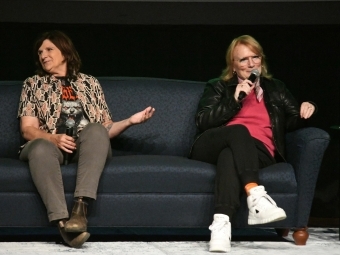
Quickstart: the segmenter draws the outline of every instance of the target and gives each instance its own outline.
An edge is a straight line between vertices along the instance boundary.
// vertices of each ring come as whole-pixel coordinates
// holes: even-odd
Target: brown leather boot
[[[58,228],[61,235],[65,243],[71,247],[75,248],[79,248],[87,241],[90,236],[90,233],[86,232],[78,233],[72,233],[66,232],[64,227],[65,227],[66,220],[62,220],[58,222]]]
[[[87,209],[87,203],[85,203],[80,197],[75,203],[73,208],[72,211],[71,217],[65,224],[65,231],[68,232],[86,232],[87,230],[87,221],[86,217]]]

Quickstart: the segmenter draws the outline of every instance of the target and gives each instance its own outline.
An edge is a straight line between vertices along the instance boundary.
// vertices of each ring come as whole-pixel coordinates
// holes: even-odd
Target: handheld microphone
[[[248,81],[249,80],[253,83],[254,83],[256,79],[260,74],[258,70],[257,69],[253,69],[255,70],[252,70],[250,76],[248,77]],[[239,101],[243,100],[246,96],[247,95],[244,91],[240,91],[238,98]]]
[[[75,121],[72,119],[68,119],[65,124],[67,128],[66,129],[66,135],[71,136],[72,138],[73,134],[73,128],[75,125]],[[64,151],[64,165],[67,165],[68,163],[69,157],[69,153],[68,153]]]

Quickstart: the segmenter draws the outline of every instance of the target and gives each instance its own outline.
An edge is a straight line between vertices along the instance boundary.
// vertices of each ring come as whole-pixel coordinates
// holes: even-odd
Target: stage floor
[[[115,241],[113,235],[111,240],[103,235],[101,239],[97,236],[91,236],[88,242],[80,249],[75,249],[67,247],[62,244],[51,241],[16,241],[13,235],[10,241],[0,241],[0,254],[13,255],[43,255],[66,254],[78,255],[78,254],[125,255],[194,255],[213,254],[208,252],[208,241],[202,241],[202,237],[198,236],[197,241],[168,241],[164,240],[160,241],[122,241],[124,240]],[[273,229],[264,229],[243,235],[241,230],[237,230],[233,237],[231,254],[254,255],[270,254],[277,255],[291,255],[295,254],[304,255],[324,254],[331,255],[340,254],[339,228],[310,228],[308,231],[310,235],[306,246],[296,246],[293,241],[292,236],[292,230],[289,234],[287,238],[273,239]]]

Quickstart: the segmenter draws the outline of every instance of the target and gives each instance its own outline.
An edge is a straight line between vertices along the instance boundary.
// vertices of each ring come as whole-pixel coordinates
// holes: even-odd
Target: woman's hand
[[[300,110],[300,114],[301,118],[307,119],[311,117],[311,116],[314,112],[315,110],[315,106],[312,104],[308,102],[303,102],[301,105]]]
[[[146,121],[152,117],[155,111],[155,109],[150,106],[148,107],[142,111],[136,113],[130,117],[121,121],[116,122],[110,121],[107,123],[103,123],[103,124],[106,128],[108,131],[110,139],[120,134],[128,128],[133,125],[142,123]]]
[[[234,97],[237,102],[239,102],[242,100],[238,100],[239,95],[242,90],[247,95],[253,90],[255,85],[249,80],[245,79],[243,82],[238,84],[235,91]]]
[[[74,138],[65,134],[53,134],[50,136],[50,140],[59,148],[64,151],[68,153],[73,153],[73,152],[76,148],[76,146]]]
[[[150,106],[148,107],[142,111],[135,114],[130,117],[129,120],[132,125],[137,124],[143,123],[145,122],[152,117],[155,111],[155,108],[153,108]]]
[[[65,135],[67,134],[51,134],[39,129],[39,119],[36,117],[28,116],[24,116],[20,118],[20,123],[22,136],[28,141],[34,140],[35,139],[42,138],[50,141],[54,144],[59,148],[64,151],[71,153],[76,149],[76,145],[73,138],[70,136]]]

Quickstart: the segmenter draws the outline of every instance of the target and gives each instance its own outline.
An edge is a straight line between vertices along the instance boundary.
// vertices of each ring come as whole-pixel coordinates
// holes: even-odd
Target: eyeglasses
[[[257,64],[261,62],[261,56],[256,55],[254,56],[247,57],[237,60],[240,66],[245,66],[249,64],[251,60],[254,64]]]

